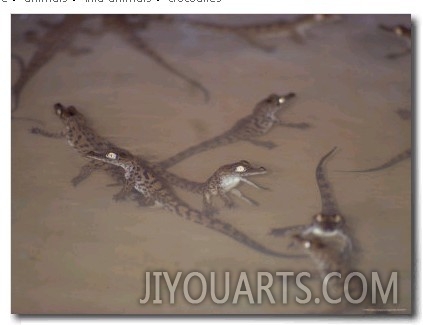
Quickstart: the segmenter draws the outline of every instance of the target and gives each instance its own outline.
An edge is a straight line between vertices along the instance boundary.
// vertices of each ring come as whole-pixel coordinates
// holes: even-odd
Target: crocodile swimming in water
[[[316,179],[320,194],[322,208],[320,213],[316,214],[313,218],[311,225],[307,225],[293,226],[281,228],[276,228],[271,230],[270,235],[275,236],[294,236],[298,234],[307,238],[307,236],[314,236],[324,238],[337,237],[341,238],[344,243],[343,251],[347,252],[352,250],[354,248],[350,232],[346,225],[345,219],[339,211],[330,182],[328,181],[324,166],[326,160],[333,154],[336,149],[336,147],[321,158],[317,166],[315,173]]]
[[[204,199],[206,210],[211,214],[215,212],[211,207],[211,196],[219,195],[224,200],[226,205],[231,207],[233,204],[226,193],[231,193],[251,204],[258,204],[253,200],[248,198],[235,188],[240,182],[244,182],[256,188],[262,188],[247,179],[248,176],[266,173],[266,170],[262,167],[255,167],[245,161],[225,165],[221,167],[205,182],[197,182],[183,178],[175,174],[162,169],[161,167],[138,156],[140,163],[152,169],[170,184],[188,191],[202,195]],[[66,126],[64,131],[57,133],[51,132],[38,128],[32,128],[31,133],[53,138],[67,138],[68,144],[83,156],[92,151],[116,150],[122,152],[130,153],[129,152],[117,146],[98,134],[91,128],[83,115],[73,106],[65,107],[58,102],[54,107],[55,112]],[[79,175],[71,181],[76,186],[93,172],[98,169],[103,169],[119,183],[123,182],[123,172],[120,168],[95,160],[93,160],[82,167]]]
[[[64,124],[65,129],[60,132],[51,132],[37,127],[31,128],[31,133],[51,138],[66,138],[69,145],[77,151],[80,155],[84,156],[91,151],[118,150],[121,152],[130,152],[119,147],[97,133],[90,125],[83,114],[81,113],[73,106],[66,107],[59,103],[54,105],[54,111]],[[72,184],[76,186],[90,175],[94,170],[102,169],[106,171],[114,180],[120,183],[124,182],[124,174],[121,168],[95,160],[92,160],[81,168],[79,175],[72,180]],[[144,164],[150,166],[164,178],[169,182],[181,187],[195,186],[200,183],[183,179],[175,174],[163,170],[157,165],[151,164],[140,156],[137,158]]]
[[[304,255],[288,255],[274,251],[265,247],[234,227],[230,224],[215,218],[206,217],[199,211],[191,207],[176,196],[163,178],[148,166],[144,165],[139,159],[126,152],[112,151],[106,151],[104,152],[89,152],[86,156],[90,159],[96,159],[102,162],[121,168],[125,171],[125,177],[126,181],[124,186],[120,192],[116,194],[114,198],[118,200],[123,199],[130,190],[135,189],[152,202],[177,215],[185,219],[202,225],[224,234],[245,245],[259,252],[272,256],[284,258],[300,258]]]
[[[212,206],[212,197],[219,196],[224,202],[226,207],[232,208],[236,205],[228,194],[232,194],[251,205],[259,205],[256,201],[247,197],[239,191],[236,187],[242,182],[258,189],[268,189],[258,185],[247,179],[247,177],[268,173],[264,167],[257,167],[244,160],[242,160],[237,162],[224,165],[219,168],[203,183],[189,181],[181,178],[172,180],[171,184],[191,192],[202,195],[203,199],[203,214],[207,216],[211,216],[217,213],[217,209]]]
[[[251,114],[239,120],[227,131],[218,136],[214,137],[210,139],[188,148],[177,154],[158,163],[159,166],[166,169],[196,154],[221,146],[241,141],[246,141],[255,145],[271,149],[276,146],[273,142],[267,141],[261,141],[254,138],[264,135],[269,132],[274,125],[288,127],[303,129],[311,126],[306,123],[291,123],[282,121],[275,115],[280,111],[296,96],[293,92],[283,95],[271,94],[257,104]]]
[[[118,147],[96,133],[88,124],[84,116],[73,106],[65,107],[59,103],[54,106],[56,114],[60,117],[66,128],[61,132],[51,132],[38,128],[33,128],[30,132],[51,138],[66,138],[70,146],[83,156],[94,155],[98,152],[112,150],[129,159],[136,171],[143,172],[139,175],[142,179],[137,187],[128,185],[126,177],[127,173],[121,166],[112,164],[108,161],[102,160],[91,156],[92,160],[82,168],[80,174],[73,181],[75,185],[96,169],[104,169],[117,181],[125,183],[124,189],[115,198],[119,200],[127,196],[128,191],[136,192],[136,198],[140,204],[145,205],[158,204],[184,218],[203,225],[225,234],[243,244],[258,251],[272,256],[288,258],[305,257],[301,255],[287,255],[273,251],[263,246],[236,229],[231,225],[216,218],[208,218],[202,215],[200,211],[192,208],[177,197],[173,192],[164,176],[172,175],[167,179],[177,180],[179,185],[184,183],[178,176],[155,168],[142,158],[133,156],[129,151]],[[191,186],[195,186],[196,182],[186,181]]]

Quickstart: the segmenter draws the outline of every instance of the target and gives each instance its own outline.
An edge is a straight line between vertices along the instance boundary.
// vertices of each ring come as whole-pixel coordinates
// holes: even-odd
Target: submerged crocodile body
[[[85,156],[88,152],[93,151],[118,150],[121,152],[130,152],[117,146],[98,134],[88,123],[84,115],[79,112],[74,106],[64,107],[61,103],[54,104],[54,110],[56,114],[61,120],[66,128],[60,132],[50,132],[40,128],[35,127],[31,129],[31,133],[53,138],[66,138],[69,145],[75,149],[80,155]],[[72,180],[73,185],[77,185],[85,179],[94,171],[100,169],[104,169],[116,181],[120,183],[124,182],[124,173],[121,168],[96,160],[92,160],[81,168],[79,175]],[[151,167],[161,174],[169,182],[181,187],[195,186],[202,183],[197,183],[192,181],[186,180],[172,173],[163,170],[159,167],[151,163]],[[141,157],[137,157],[144,165],[150,165],[150,163]]]
[[[270,234],[274,236],[292,236],[299,235],[307,237],[312,236],[324,238],[327,237],[338,237],[342,238],[344,245],[343,251],[347,252],[353,250],[353,243],[347,229],[345,219],[339,211],[331,185],[327,178],[324,166],[326,159],[332,155],[336,149],[336,147],[322,157],[317,166],[315,174],[317,183],[319,189],[322,207],[321,212],[313,216],[313,222],[309,225],[292,226],[283,228],[276,228],[271,230]]]
[[[383,170],[393,166],[404,160],[411,158],[412,155],[411,148],[409,148],[396,155],[384,163],[375,167],[370,168],[361,170],[350,170],[345,172],[354,172],[358,173],[373,172]]]
[[[322,279],[332,272],[340,272],[343,278],[350,272],[354,253],[358,249],[357,244],[353,239],[349,228],[347,227],[345,219],[340,213],[330,184],[327,178],[324,166],[326,160],[336,151],[336,147],[321,158],[316,169],[315,175],[320,194],[322,207],[321,212],[313,216],[313,221],[311,225],[303,225],[272,229],[270,234],[274,236],[289,236],[293,241],[293,245],[301,246],[309,255],[313,261]],[[343,282],[338,281],[333,284],[334,288],[338,290],[343,287]]]
[[[298,245],[304,249],[307,254],[309,254],[317,269],[321,278],[324,279],[326,275],[332,272],[339,272],[344,279],[351,269],[350,260],[347,253],[345,254],[342,247],[343,243],[328,237],[325,238],[317,236],[308,236],[298,233],[292,236],[295,245]]]
[[[130,190],[135,189],[149,200],[169,211],[185,219],[202,225],[224,234],[245,245],[259,252],[276,257],[289,258],[299,258],[305,256],[299,255],[287,255],[269,249],[249,237],[230,224],[215,218],[210,218],[205,216],[199,211],[194,209],[177,197],[163,179],[152,169],[142,164],[139,159],[126,152],[112,151],[107,151],[103,152],[88,152],[87,158],[96,160],[122,168],[125,172],[126,183],[120,192],[116,194],[115,199],[121,199],[125,197]]]
[[[219,168],[203,183],[194,182],[179,178],[179,180],[175,179],[172,180],[172,185],[179,187],[188,191],[202,195],[203,199],[203,214],[207,216],[211,216],[217,212],[217,209],[212,206],[212,197],[219,196],[224,202],[226,207],[232,208],[236,205],[228,194],[232,194],[251,205],[258,205],[258,203],[254,200],[245,196],[241,191],[236,188],[241,182],[245,183],[257,189],[266,189],[266,188],[259,186],[246,178],[248,177],[268,173],[264,167],[258,167],[254,166],[247,161],[242,160],[237,162],[224,165]]]
[[[158,163],[159,166],[166,169],[180,162],[181,161],[201,152],[225,145],[241,141],[247,141],[255,145],[271,149],[276,146],[273,142],[256,140],[255,138],[263,135],[269,132],[274,125],[297,128],[301,129],[308,128],[310,125],[306,123],[293,123],[283,122],[275,115],[281,110],[296,96],[293,92],[285,95],[280,95],[272,94],[258,103],[251,114],[237,121],[233,127],[220,135],[188,148],[177,154]]]

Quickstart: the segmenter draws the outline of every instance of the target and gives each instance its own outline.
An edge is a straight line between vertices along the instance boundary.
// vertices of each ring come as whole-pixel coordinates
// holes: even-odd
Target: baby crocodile
[[[308,237],[297,233],[293,238],[295,244],[301,246],[310,257],[316,266],[317,269],[322,280],[325,280],[326,276],[333,272],[339,273],[341,277],[335,276],[331,277],[328,283],[330,289],[334,291],[334,297],[344,293],[344,284],[347,276],[354,271],[353,266],[357,261],[353,255],[346,253],[343,249],[343,242],[335,239],[338,238],[325,238],[317,236]],[[362,281],[356,277],[352,277],[348,285],[348,291],[351,297],[358,299],[361,295],[363,291]]]
[[[158,163],[162,168],[166,169],[189,157],[207,150],[239,141],[247,141],[255,145],[265,147],[272,150],[276,145],[272,142],[267,142],[256,140],[255,138],[265,134],[275,125],[298,128],[308,128],[310,124],[304,123],[292,123],[282,122],[276,115],[282,108],[296,96],[293,92],[281,96],[276,94],[272,94],[258,103],[254,108],[253,113],[237,121],[232,128],[220,135],[188,148],[177,154],[165,160]]]
[[[231,198],[227,193],[231,193],[248,203],[252,205],[258,205],[258,203],[242,194],[236,187],[237,187],[241,181],[258,189],[264,189],[246,178],[246,177],[268,173],[264,167],[253,167],[248,161],[242,160],[235,163],[225,165],[219,168],[206,182],[203,187],[203,207],[205,215],[211,215],[216,211],[212,205],[212,197],[218,195],[224,202],[227,207],[231,208],[235,206],[235,204]]]
[[[349,255],[344,253],[343,250],[342,243],[330,239],[317,236],[306,236],[302,234],[296,234],[291,238],[294,240],[294,244],[302,247],[309,255],[316,266],[322,279],[324,279],[326,275],[332,272],[339,272],[344,278],[350,271],[350,260]]]
[[[64,107],[61,103],[54,104],[54,110],[57,115],[65,125],[65,130],[57,133],[51,132],[35,127],[31,129],[31,133],[53,138],[66,138],[69,145],[74,148],[77,152],[83,156],[92,151],[118,150],[121,152],[125,151],[98,134],[95,130],[90,127],[84,115],[79,112],[74,106]],[[124,174],[121,168],[95,160],[93,160],[81,168],[79,175],[72,180],[73,185],[75,186],[85,179],[94,171],[98,169],[104,169],[108,174],[112,176],[114,180],[120,183],[124,181]],[[193,186],[200,184],[192,181],[186,180],[172,173],[163,170],[159,167],[151,164],[151,168],[154,168],[156,172],[160,173],[163,177],[171,183],[175,183],[177,186],[188,187],[188,185]],[[145,161],[141,156],[137,158],[148,166],[149,162]]]
[[[293,235],[299,234],[302,236],[307,236],[311,235],[323,238],[326,237],[334,237],[336,236],[342,238],[344,243],[345,243],[344,250],[350,250],[353,248],[351,239],[347,232],[345,220],[340,213],[332,190],[324,169],[324,164],[326,159],[331,156],[336,149],[336,147],[331,150],[331,151],[321,158],[317,166],[315,174],[320,194],[322,207],[321,212],[314,216],[311,225],[304,225],[281,228],[276,228],[271,230],[270,235],[277,236]]]
[[[268,36],[272,37],[279,36],[290,36],[297,42],[303,43],[307,31],[317,25],[337,20],[341,17],[337,15],[323,14],[316,14],[314,15],[302,15],[297,17],[291,21],[284,20],[280,20],[268,23],[241,25],[242,26],[226,25],[195,21],[185,21],[189,24],[198,27],[225,32],[232,33],[243,39],[253,46],[261,49],[265,51],[272,51],[276,49],[272,46],[266,45],[257,40],[258,37],[264,37]]]
[[[88,124],[84,116],[73,106],[65,107],[62,104],[58,103],[54,105],[54,110],[57,115],[65,125],[65,129],[60,132],[50,132],[40,128],[35,127],[31,129],[31,133],[40,135],[51,138],[66,138],[69,145],[73,148],[80,154],[84,156],[92,150],[99,150],[118,149],[118,147],[96,133]],[[104,169],[116,182],[120,183],[124,182],[124,176],[120,168],[93,160],[81,168],[79,175],[72,179],[72,183],[75,187],[83,180],[89,176],[95,169]],[[146,203],[143,197],[135,192],[135,198],[140,204],[145,205]]]
[[[257,185],[246,178],[246,177],[268,173],[264,167],[256,167],[252,165],[247,161],[241,159],[241,161],[225,165],[219,168],[206,182],[202,183],[187,181],[183,179],[173,179],[172,184],[188,191],[203,195],[203,214],[210,217],[218,211],[212,206],[212,196],[219,196],[224,202],[227,207],[231,208],[236,205],[228,194],[229,192],[251,205],[258,205],[258,203],[252,199],[245,196],[236,188],[241,182],[248,184],[258,189],[267,189]]]
[[[53,59],[58,52],[69,48],[73,54],[86,52],[86,49],[77,49],[72,46],[72,42],[76,36],[81,30],[83,21],[87,19],[87,15],[66,15],[60,23],[52,23],[44,21],[38,22],[47,29],[46,33],[39,37],[32,33],[27,33],[27,38],[31,37],[30,41],[36,44],[37,49],[27,64],[20,62],[21,70],[19,78],[12,87],[13,104],[12,111],[15,111],[18,107],[22,90],[31,79],[35,76],[37,72],[51,60]]]
[[[400,24],[395,26],[388,26],[381,24],[379,28],[392,34],[404,40],[406,44],[405,45],[405,49],[402,51],[395,53],[391,53],[386,56],[387,58],[391,59],[395,59],[411,53],[412,41],[411,28],[405,26]]]
[[[125,152],[110,151],[102,153],[96,152],[89,152],[86,157],[93,159],[120,167],[125,170],[125,185],[119,193],[115,195],[115,199],[121,199],[125,197],[130,190],[134,188],[148,199],[167,210],[187,220],[195,222],[220,232],[253,249],[265,254],[280,257],[287,257],[294,258],[303,256],[293,255],[285,255],[271,250],[263,246],[235,228],[230,224],[214,218],[204,217],[199,210],[194,209],[177,197],[166,183],[154,170],[143,164],[135,157]]]
[[[138,17],[140,19],[130,20],[127,15],[108,15],[102,15],[103,25],[106,31],[109,31],[117,34],[121,37],[131,46],[145,54],[167,71],[180,78],[192,86],[200,90],[203,94],[206,102],[209,102],[209,92],[201,83],[189,77],[175,68],[153,49],[149,45],[138,33],[140,29],[145,29],[152,20],[159,20],[172,21],[172,17],[168,16],[153,15],[149,17],[151,15],[142,15]]]

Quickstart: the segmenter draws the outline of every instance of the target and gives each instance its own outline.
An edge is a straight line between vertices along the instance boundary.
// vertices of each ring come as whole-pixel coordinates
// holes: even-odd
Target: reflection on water
[[[99,133],[118,145],[153,161],[161,161],[191,146],[228,130],[236,121],[250,113],[257,102],[272,93],[296,92],[297,97],[288,110],[279,115],[285,122],[304,121],[313,126],[305,130],[275,127],[259,140],[274,142],[278,147],[269,149],[239,142],[200,153],[171,167],[170,171],[195,181],[205,181],[219,166],[244,159],[267,170],[267,174],[254,176],[255,181],[271,191],[260,191],[242,184],[241,191],[261,205],[251,206],[236,198],[237,207],[230,210],[219,204],[219,217],[271,249],[296,254],[300,251],[283,238],[269,236],[269,229],[308,223],[321,205],[315,174],[316,162],[335,145],[341,149],[327,167],[328,178],[333,186],[338,205],[361,247],[355,268],[367,274],[376,270],[383,277],[396,270],[399,276],[399,304],[394,306],[409,314],[411,306],[411,173],[410,159],[374,173],[341,173],[336,170],[357,170],[378,165],[411,146],[411,124],[401,120],[395,111],[411,108],[411,65],[409,56],[388,60],[386,54],[403,50],[402,41],[378,29],[379,24],[410,24],[410,16],[355,16],[311,29],[303,43],[278,35],[262,41],[277,48],[272,52],[265,52],[233,34],[198,28],[183,22],[183,18],[223,23],[248,23],[274,20],[272,16],[177,16],[173,24],[152,21],[139,33],[145,41],[177,69],[206,87],[210,93],[210,101],[205,103],[202,94],[181,79],[162,68],[116,33],[92,34],[78,33],[74,39],[75,48],[91,50],[75,57],[59,50],[25,84],[14,116],[40,119],[52,130],[61,131],[62,124],[51,111],[55,102],[77,106]],[[12,312],[20,313],[311,313],[364,312],[359,308],[347,308],[325,304],[297,304],[294,295],[303,293],[289,281],[289,304],[275,303],[249,304],[246,296],[236,304],[215,305],[209,298],[199,305],[191,305],[178,293],[174,305],[168,304],[168,291],[163,291],[164,305],[138,304],[145,290],[145,271],[216,273],[222,279],[226,270],[237,280],[240,272],[247,271],[254,289],[257,271],[314,271],[314,265],[309,259],[293,260],[270,257],[254,251],[210,229],[178,218],[164,210],[138,206],[132,201],[115,203],[112,198],[119,188],[107,186],[112,181],[105,173],[97,172],[76,188],[69,183],[86,161],[61,139],[50,139],[34,136],[27,131],[34,125],[30,121],[12,120]],[[37,25],[38,16],[12,16],[12,51],[28,62],[38,47],[23,39],[24,32],[32,28],[42,35],[44,27]],[[200,196],[176,190],[179,196],[194,207],[201,209]],[[15,59],[12,63],[12,82],[19,79],[19,66]],[[84,27],[97,31],[99,24],[97,16]],[[275,280],[273,296],[281,295],[281,283]],[[312,291],[318,290],[319,281],[311,280]],[[51,16],[44,19],[58,22],[62,16]]]

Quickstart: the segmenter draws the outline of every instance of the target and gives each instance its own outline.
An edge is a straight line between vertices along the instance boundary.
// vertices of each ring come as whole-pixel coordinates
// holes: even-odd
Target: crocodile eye
[[[394,31],[397,35],[401,36],[402,34],[402,29],[400,27],[396,27]]]
[[[242,172],[246,171],[246,168],[244,166],[240,165],[238,165],[235,170],[237,172]]]
[[[113,152],[110,152],[106,154],[106,157],[110,159],[116,160],[118,156],[117,154]]]

